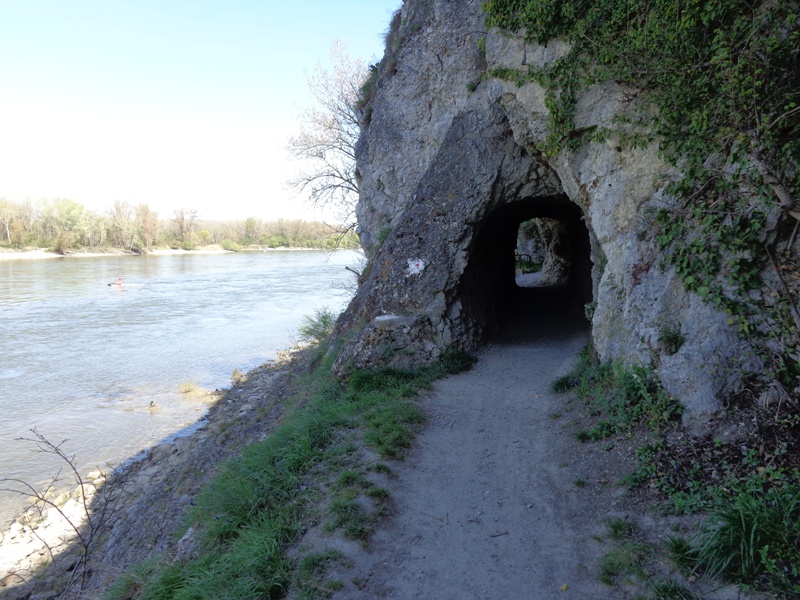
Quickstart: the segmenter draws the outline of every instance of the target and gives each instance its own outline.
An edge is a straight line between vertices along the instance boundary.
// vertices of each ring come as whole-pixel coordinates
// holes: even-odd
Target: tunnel
[[[520,331],[534,318],[552,317],[586,323],[584,306],[592,301],[592,268],[590,239],[581,209],[565,195],[522,199],[502,205],[489,214],[477,225],[466,268],[460,283],[459,291],[465,323],[474,333],[475,343],[488,342],[510,327]],[[549,230],[558,232],[543,242],[548,252],[556,254],[549,257],[550,264],[557,264],[558,276],[537,277],[524,272],[526,263],[534,262],[520,246],[520,225],[524,227],[537,220],[547,220]]]

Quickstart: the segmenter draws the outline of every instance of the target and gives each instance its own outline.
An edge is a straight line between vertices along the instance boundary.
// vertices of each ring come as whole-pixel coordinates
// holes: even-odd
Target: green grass
[[[644,422],[651,431],[658,432],[678,420],[683,411],[681,405],[665,391],[651,371],[642,366],[627,366],[620,363],[599,363],[593,360],[590,351],[587,347],[581,353],[578,364],[572,372],[555,380],[551,385],[551,389],[558,394],[573,390],[577,397],[583,401],[590,415],[602,417],[590,428],[576,433],[577,439],[582,442],[603,440],[617,434],[627,432]]]
[[[350,469],[341,473],[333,486],[334,492],[333,499],[328,510],[330,516],[325,528],[328,532],[340,529],[345,537],[356,540],[366,547],[376,524],[386,513],[385,503],[389,496],[388,491],[372,483],[361,470]]]
[[[671,535],[667,537],[666,543],[667,555],[670,560],[678,569],[683,574],[687,576],[693,575],[697,567],[697,550],[692,544],[690,540],[683,536],[677,536]]]
[[[670,581],[657,581],[652,584],[654,598],[657,600],[702,600],[702,598],[689,590],[677,582],[669,580]]]
[[[800,595],[800,484],[782,488],[773,488],[765,492],[751,490],[742,492],[734,499],[715,509],[700,535],[700,543],[697,549],[697,565],[708,577],[720,576],[728,580],[752,584],[760,580],[764,586],[783,594]]]
[[[598,577],[602,583],[611,586],[626,582],[633,577],[645,577],[644,563],[651,550],[649,546],[639,543],[629,542],[617,546],[601,558]]]
[[[333,565],[338,564],[348,565],[349,561],[342,553],[336,550],[329,550],[324,552],[309,554],[302,558],[298,566],[295,579],[297,587],[302,590],[298,595],[298,600],[313,600],[329,597],[344,585],[341,581],[326,579],[327,570]]]
[[[197,495],[196,506],[178,537],[190,526],[201,532],[199,555],[182,563],[165,558],[131,569],[107,597],[113,600],[154,599],[214,599],[243,600],[281,598],[288,588],[302,586],[295,565],[285,552],[297,541],[305,523],[327,492],[327,525],[365,544],[375,523],[383,514],[387,493],[365,477],[366,467],[349,467],[358,460],[347,458],[359,448],[352,441],[354,435],[382,458],[401,459],[413,439],[415,427],[425,419],[414,400],[415,393],[440,377],[471,365],[474,359],[460,354],[447,354],[437,365],[411,372],[392,369],[353,372],[347,381],[335,380],[324,362],[307,381],[296,409],[263,441],[250,445],[222,468],[218,476]]]
[[[633,523],[617,517],[611,519],[607,522],[608,538],[614,541],[623,541],[632,538],[635,531],[635,527]]]
[[[520,270],[524,274],[532,273],[536,273],[541,271],[543,267],[543,263],[535,262],[530,262],[526,260],[521,260],[519,259],[515,261],[515,268]]]
[[[594,425],[575,434],[580,441],[591,442],[629,433],[643,422],[650,430],[649,441],[636,450],[638,468],[622,481],[631,487],[647,486],[663,496],[662,510],[675,514],[705,513],[710,516],[695,538],[669,536],[663,551],[684,576],[700,576],[727,581],[773,592],[780,598],[800,597],[800,472],[796,465],[796,437],[800,420],[792,410],[780,406],[768,413],[751,411],[753,422],[759,423],[761,437],[734,444],[716,440],[666,435],[675,426],[681,410],[646,369],[592,361],[587,349],[573,372],[556,380],[552,387],[556,391],[572,390],[595,420]],[[625,521],[609,521],[609,538],[624,543],[601,564],[602,580],[617,582],[624,576],[636,574],[622,568],[625,553],[635,554]],[[660,591],[654,590],[657,598],[692,598],[691,593],[666,581]],[[662,340],[665,345],[669,341],[677,349],[677,340]]]

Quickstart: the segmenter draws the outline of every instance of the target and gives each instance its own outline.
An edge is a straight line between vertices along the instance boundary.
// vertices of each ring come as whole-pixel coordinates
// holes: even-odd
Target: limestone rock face
[[[690,419],[703,420],[720,410],[723,397],[737,390],[744,375],[760,367],[723,315],[686,291],[671,269],[660,267],[652,215],[670,202],[661,191],[673,173],[659,158],[656,146],[631,150],[608,135],[605,141],[582,141],[577,148],[544,158],[539,149],[547,136],[548,113],[544,91],[536,82],[523,85],[481,76],[487,68],[517,69],[550,63],[568,50],[564,44],[552,40],[545,48],[499,31],[485,31],[479,0],[406,1],[402,9],[406,22],[412,11],[425,11],[424,25],[400,31],[402,42],[393,72],[382,76],[357,148],[358,171],[360,175],[359,233],[371,263],[358,293],[338,325],[339,354],[334,369],[342,374],[352,367],[384,365],[407,366],[432,362],[449,347],[473,349],[490,338],[515,298],[513,260],[519,222],[534,218],[558,219],[564,229],[562,244],[568,246],[569,282],[562,291],[582,313],[590,314],[594,346],[601,358],[655,366],[668,391],[686,405]],[[575,122],[578,131],[604,127],[620,131],[615,117],[629,112],[633,91],[606,83],[589,89],[579,98]],[[659,340],[667,328],[679,332],[685,342],[670,355]]]
[[[485,69],[485,60],[477,45],[483,29],[474,25],[482,21],[479,2],[406,2],[402,10],[405,23],[424,23],[423,29],[410,32],[411,26],[401,33],[406,36],[393,73],[383,78],[378,94],[379,100],[373,104],[369,129],[375,135],[363,134],[356,149],[359,175],[362,179],[357,213],[363,245],[369,253],[380,230],[398,222],[407,206],[411,203],[414,191],[439,150],[456,116],[464,111],[470,97],[466,90],[467,84],[479,82]],[[402,156],[403,160],[387,160],[389,155]]]

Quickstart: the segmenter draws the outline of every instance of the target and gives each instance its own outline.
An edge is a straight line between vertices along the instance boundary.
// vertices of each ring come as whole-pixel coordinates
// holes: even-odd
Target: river
[[[96,466],[118,465],[148,447],[181,432],[187,432],[205,415],[205,405],[178,392],[183,383],[210,390],[229,387],[234,369],[245,372],[277,357],[277,351],[290,346],[302,317],[323,306],[339,312],[347,303],[354,277],[343,268],[359,263],[359,252],[282,251],[257,252],[7,260],[0,264],[0,478],[17,478],[39,486],[64,465],[19,438],[30,438],[32,427],[53,443],[60,443],[84,473]],[[4,523],[25,499],[0,491],[0,517]],[[123,286],[108,286],[120,276]]]

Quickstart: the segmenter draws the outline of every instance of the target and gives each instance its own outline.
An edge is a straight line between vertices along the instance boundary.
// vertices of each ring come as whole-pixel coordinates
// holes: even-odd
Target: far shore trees
[[[138,204],[135,210],[136,214],[136,220],[139,233],[144,249],[148,251],[153,249],[153,244],[157,239],[159,232],[159,225],[157,213],[151,210],[147,204]]]
[[[99,251],[111,248],[133,253],[145,253],[158,248],[174,248],[193,249],[199,245],[219,245],[226,249],[255,248],[315,248],[326,249],[359,247],[355,234],[342,235],[338,228],[323,223],[284,219],[268,222],[252,217],[242,221],[219,221],[201,220],[196,209],[189,208],[178,211],[168,220],[160,221],[157,214],[144,202],[134,208],[124,202],[118,202],[102,213],[93,212],[76,201],[65,199],[12,201],[0,197],[0,250],[4,247],[18,250],[44,248],[65,254],[80,250]]]
[[[0,225],[2,225],[4,235],[8,244],[13,244],[11,234],[11,224],[17,216],[19,209],[15,204],[10,202],[6,199],[0,198]]]
[[[173,217],[171,220],[174,225],[174,235],[183,245],[185,249],[191,249],[194,241],[193,239],[194,227],[197,220],[197,210],[183,208],[174,211]]]

